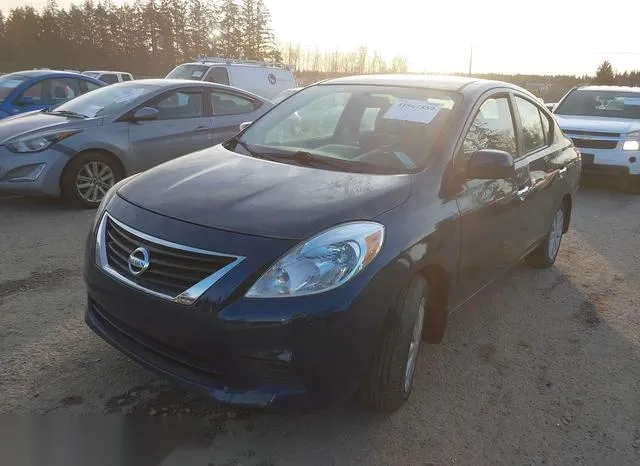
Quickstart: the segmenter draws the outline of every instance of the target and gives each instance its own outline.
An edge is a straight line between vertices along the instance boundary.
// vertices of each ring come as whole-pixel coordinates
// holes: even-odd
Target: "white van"
[[[251,92],[267,99],[271,99],[283,91],[297,86],[293,72],[287,65],[273,64],[266,62],[230,59],[215,57],[206,57],[194,62],[180,64],[167,74],[166,79],[184,79],[208,81],[232,86]]]

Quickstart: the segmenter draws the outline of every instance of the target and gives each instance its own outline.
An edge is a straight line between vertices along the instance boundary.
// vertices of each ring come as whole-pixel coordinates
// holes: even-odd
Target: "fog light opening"
[[[35,164],[33,165],[28,165],[17,168],[9,172],[5,177],[5,179],[11,182],[36,181],[40,177],[44,170],[47,164]]]

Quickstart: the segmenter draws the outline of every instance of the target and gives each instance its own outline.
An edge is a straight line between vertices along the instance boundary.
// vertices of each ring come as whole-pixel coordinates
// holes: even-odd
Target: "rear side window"
[[[122,74],[122,80],[123,82],[132,80],[132,78],[130,74]]]
[[[213,67],[209,72],[206,77],[206,81],[227,85],[229,85],[229,78],[228,73],[226,68],[222,67]]]
[[[543,147],[547,144],[548,136],[548,131],[545,133],[542,120],[542,116],[537,106],[527,100],[516,96],[515,100],[521,120],[523,137],[524,154],[526,154]]]
[[[484,149],[492,149],[505,151],[515,156],[516,154],[516,143],[514,127],[512,115],[508,99],[506,96],[488,98],[481,106],[463,142],[463,149],[464,157],[468,160],[473,152]]]

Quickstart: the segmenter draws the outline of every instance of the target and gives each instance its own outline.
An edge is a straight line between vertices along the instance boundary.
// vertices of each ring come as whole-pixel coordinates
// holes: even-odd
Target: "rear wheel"
[[[564,231],[565,215],[567,215],[566,206],[564,203],[555,212],[551,227],[544,241],[526,257],[526,262],[533,267],[538,268],[548,268],[554,265],[559,250]]]
[[[417,276],[413,278],[405,298],[399,305],[382,335],[380,344],[375,355],[372,369],[360,393],[362,401],[369,407],[376,411],[391,412],[401,407],[408,398],[412,390],[422,335],[427,304],[427,283],[423,277]]]
[[[77,156],[69,162],[62,175],[61,184],[63,196],[68,203],[87,208],[97,208],[107,191],[118,181],[122,178],[121,170],[117,163],[110,157],[104,154],[95,152],[88,152]]]

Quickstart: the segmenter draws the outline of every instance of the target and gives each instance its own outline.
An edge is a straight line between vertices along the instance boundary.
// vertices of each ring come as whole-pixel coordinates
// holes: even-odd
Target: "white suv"
[[[640,191],[640,87],[606,86],[580,86],[571,90],[562,98],[553,111],[561,129],[570,138],[581,153],[583,173],[588,174],[616,176],[622,181],[623,187],[630,191]]]

